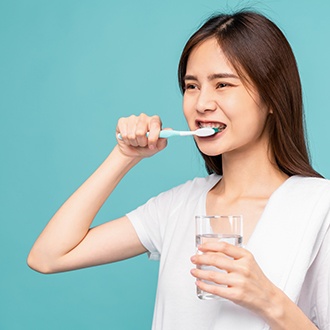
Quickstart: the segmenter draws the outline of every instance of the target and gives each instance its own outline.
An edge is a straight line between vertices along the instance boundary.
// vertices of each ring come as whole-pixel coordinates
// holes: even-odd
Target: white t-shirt
[[[199,330],[222,329],[226,330],[247,329],[269,329],[265,322],[254,313],[229,301],[221,301],[213,300],[205,301],[198,298],[196,294],[195,278],[189,272],[194,267],[189,258],[195,254],[195,215],[206,215],[206,197],[209,190],[220,180],[220,176],[211,175],[205,178],[198,178],[160,194],[135,210],[127,214],[133,225],[142,243],[148,251],[151,259],[160,259],[159,275],[153,323],[153,330]],[[309,318],[322,330],[330,329],[330,270],[330,234],[328,233],[317,257],[310,268],[302,289],[299,304]],[[250,320],[254,326],[249,327]]]

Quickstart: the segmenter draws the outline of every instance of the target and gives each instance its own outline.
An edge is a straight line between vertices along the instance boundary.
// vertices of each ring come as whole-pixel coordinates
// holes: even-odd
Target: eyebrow
[[[207,77],[207,79],[211,81],[211,80],[225,78],[229,78],[240,79],[237,75],[229,73],[215,73],[217,74],[212,74]],[[192,75],[185,75],[184,77],[184,81],[187,80],[192,80],[196,81],[198,80],[196,76]]]

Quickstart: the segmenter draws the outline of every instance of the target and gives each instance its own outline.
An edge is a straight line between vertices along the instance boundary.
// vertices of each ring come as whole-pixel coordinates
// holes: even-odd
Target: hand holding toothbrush
[[[148,116],[145,114],[141,114],[138,116],[133,115],[126,118],[120,118],[117,125],[116,132],[117,139],[120,150],[124,155],[134,158],[144,158],[149,157],[164,149],[167,144],[167,139],[158,138],[162,127],[162,122],[158,116]]]
[[[164,130],[160,130],[161,126],[161,122],[158,116],[149,117],[143,114],[139,116],[132,116],[128,118],[121,118],[118,123],[117,130],[117,137],[118,141],[123,141],[124,143],[134,147],[139,147],[146,148],[147,146],[151,150],[159,149],[155,152],[162,150],[166,145],[160,149],[157,147],[158,139],[167,138],[165,139],[175,136],[191,136],[195,135],[201,137],[205,137],[213,135],[218,132],[219,132],[219,128],[206,127],[191,131]],[[119,122],[121,123],[121,127],[126,128],[122,133],[118,132],[119,130]]]

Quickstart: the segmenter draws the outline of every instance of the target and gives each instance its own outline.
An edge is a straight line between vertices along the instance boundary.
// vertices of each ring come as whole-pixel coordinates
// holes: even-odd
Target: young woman
[[[211,137],[194,139],[203,157],[210,175],[205,178],[197,178],[161,194],[137,209],[120,218],[93,228],[91,223],[104,202],[127,172],[142,159],[152,156],[166,147],[167,140],[158,138],[162,125],[160,117],[143,115],[119,119],[117,129],[122,138],[101,166],[62,206],[47,225],[30,252],[28,263],[33,269],[44,273],[59,272],[113,262],[148,252],[151,258],[160,257],[159,279],[153,325],[154,329],[247,329],[330,329],[330,313],[330,235],[329,230],[330,184],[311,168],[304,135],[301,87],[296,63],[289,44],[279,29],[264,16],[251,12],[239,12],[232,15],[218,15],[211,18],[189,39],[183,51],[179,66],[179,81],[183,94],[183,108],[186,119],[191,130],[201,127],[217,127],[220,131]],[[194,218],[196,214],[242,214],[244,218],[244,248],[224,243],[207,243],[198,247],[203,254],[195,254],[194,239]],[[195,294],[195,285],[206,291],[227,299],[227,301],[200,301]],[[201,264],[214,266],[227,272],[215,272],[196,269],[195,265]],[[225,286],[210,285],[200,280],[208,280]]]

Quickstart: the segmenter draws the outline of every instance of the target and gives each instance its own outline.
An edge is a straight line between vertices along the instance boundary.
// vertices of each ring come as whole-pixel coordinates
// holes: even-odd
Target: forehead
[[[238,75],[236,71],[228,59],[225,55],[220,46],[215,38],[210,38],[196,46],[192,51],[189,56],[187,63],[186,74],[201,74],[205,73],[207,75],[214,73],[230,73]]]

